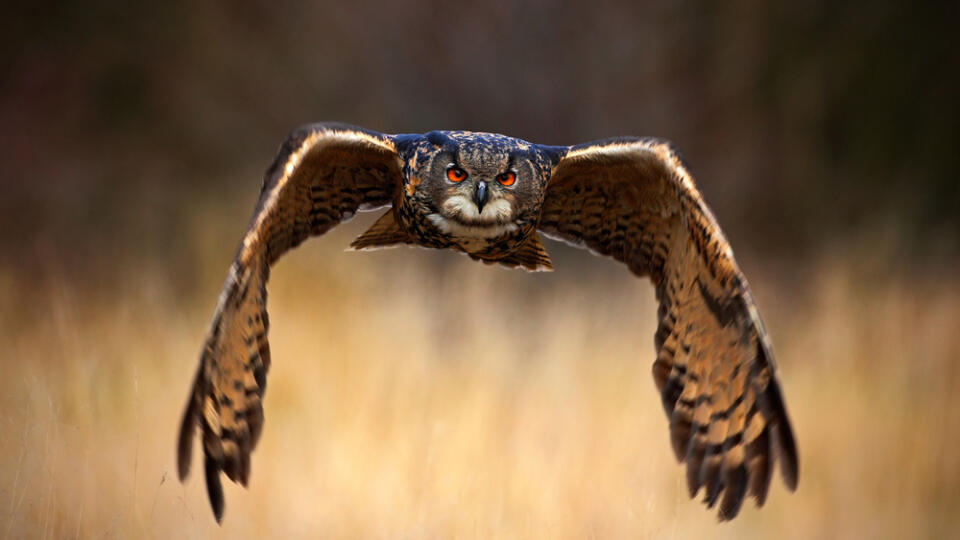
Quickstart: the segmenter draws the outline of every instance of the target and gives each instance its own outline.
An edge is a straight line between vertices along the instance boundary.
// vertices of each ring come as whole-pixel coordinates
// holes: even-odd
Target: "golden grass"
[[[801,456],[800,489],[790,495],[776,476],[767,505],[759,511],[749,501],[735,522],[724,524],[686,495],[682,471],[673,458],[664,417],[651,376],[655,306],[651,287],[607,261],[567,270],[577,254],[558,246],[557,273],[532,275],[486,267],[452,254],[403,249],[362,255],[339,251],[362,228],[354,226],[288,255],[273,272],[270,291],[272,366],[265,403],[267,424],[254,458],[249,490],[227,485],[224,526],[216,526],[206,500],[199,462],[185,485],[176,480],[174,449],[177,426],[206,326],[230,252],[221,246],[197,268],[203,294],[179,294],[166,267],[131,266],[116,279],[80,286],[69,278],[69,269],[54,267],[28,287],[10,271],[0,275],[0,334],[6,350],[0,363],[0,537],[105,537],[544,538],[831,537],[945,537],[960,534],[960,460],[955,449],[960,440],[960,277],[934,274],[866,274],[843,259],[807,263],[798,278],[778,279],[776,271],[747,269],[773,338]]]

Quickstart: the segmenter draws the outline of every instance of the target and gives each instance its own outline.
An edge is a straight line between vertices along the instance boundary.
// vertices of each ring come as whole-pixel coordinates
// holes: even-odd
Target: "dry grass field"
[[[766,260],[741,249],[741,259],[773,338],[789,412],[795,425],[801,460],[799,489],[790,495],[776,475],[766,507],[758,511],[749,501],[735,522],[723,524],[685,493],[684,477],[671,452],[665,419],[651,378],[655,305],[651,286],[609,261],[574,264],[587,255],[550,242],[558,271],[533,275],[487,267],[454,254],[407,249],[358,254],[341,251],[372,217],[365,216],[286,256],[272,274],[270,290],[273,360],[265,403],[267,425],[254,457],[249,490],[228,484],[225,522],[218,528],[208,507],[199,462],[185,485],[177,481],[174,454],[176,430],[201,342],[238,232],[227,225],[182,241],[185,264],[163,266],[129,257],[114,273],[80,282],[54,257],[28,278],[14,268],[0,268],[0,374],[0,538],[201,538],[205,537],[442,538],[719,538],[944,538],[960,536],[960,334],[960,276],[947,270],[890,268],[841,249],[801,263]],[[195,272],[196,290],[179,286],[185,268]]]

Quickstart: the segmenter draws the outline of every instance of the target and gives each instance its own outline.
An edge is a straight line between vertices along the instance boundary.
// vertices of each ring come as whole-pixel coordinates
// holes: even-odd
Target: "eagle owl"
[[[195,426],[201,427],[207,490],[216,520],[221,521],[224,505],[220,473],[246,486],[250,469],[250,455],[263,431],[262,401],[271,360],[267,337],[266,285],[270,268],[282,255],[312,235],[320,235],[359,211],[390,207],[351,247],[362,249],[404,244],[459,250],[477,260],[535,271],[553,269],[539,234],[576,245],[624,263],[634,274],[651,278],[659,304],[652,373],[669,423],[670,438],[677,459],[684,464],[691,498],[702,488],[709,508],[719,502],[719,519],[735,518],[747,494],[763,505],[776,459],[786,486],[793,491],[798,479],[798,457],[768,340],[746,282],[720,229],[676,151],[666,142],[647,138],[615,138],[567,147],[538,145],[502,135],[456,131],[387,135],[347,125],[325,123],[302,127],[289,135],[267,172],[258,203],[221,292],[202,352],[179,434],[178,470],[181,481],[189,472]]]

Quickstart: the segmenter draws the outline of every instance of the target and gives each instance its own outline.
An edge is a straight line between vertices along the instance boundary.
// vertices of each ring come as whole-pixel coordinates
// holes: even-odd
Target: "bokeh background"
[[[656,538],[667,537],[960,537],[960,272],[960,54],[957,3],[876,1],[593,1],[577,6],[545,1],[277,2],[129,2],[96,0],[6,4],[0,45],[0,537]],[[185,485],[176,481],[174,446],[177,425],[217,293],[258,194],[262,174],[285,135],[300,123],[338,120],[390,133],[456,129],[501,132],[542,143],[567,144],[615,135],[655,135],[679,146],[736,251],[772,336],[802,461],[799,489],[788,494],[777,476],[763,510],[747,503],[737,521],[721,525],[698,502],[688,500],[650,373],[656,312],[652,288],[614,263],[550,242],[557,272],[531,275],[478,265],[455,253],[405,249],[359,254],[342,251],[376,216],[364,215],[286,256],[273,272],[269,291],[274,362],[265,403],[267,420],[248,490],[228,485],[226,518],[219,528],[209,512],[198,464]]]

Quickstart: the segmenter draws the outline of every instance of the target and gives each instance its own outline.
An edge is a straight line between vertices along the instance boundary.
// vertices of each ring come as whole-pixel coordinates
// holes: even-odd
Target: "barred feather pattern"
[[[719,501],[719,519],[728,521],[737,515],[747,493],[761,506],[765,501],[775,459],[779,459],[785,486],[795,490],[798,476],[798,459],[792,432],[778,384],[770,347],[746,282],[721,231],[676,152],[667,144],[654,139],[620,138],[570,147],[554,168],[542,208],[539,230],[547,235],[621,261],[635,274],[652,278],[659,303],[653,374],[669,422],[672,447],[679,461],[686,464],[688,489],[692,498],[703,488],[705,504],[711,508]]]
[[[246,485],[250,472],[250,456],[260,436],[264,420],[262,402],[271,357],[267,336],[269,324],[266,308],[266,285],[271,266],[286,252],[313,235],[320,235],[361,209],[371,209],[390,204],[397,186],[401,184],[401,162],[390,139],[377,133],[334,124],[316,124],[296,130],[284,143],[273,165],[268,169],[254,215],[224,284],[206,340],[182,422],[178,444],[178,471],[181,481],[189,474],[195,427],[201,426],[206,484],[214,514],[218,522],[222,519],[224,504],[220,473],[225,473],[230,480]]]
[[[245,486],[250,476],[250,457],[264,426],[263,400],[270,360],[265,289],[271,267],[283,254],[311,236],[320,235],[358,211],[394,206],[351,245],[359,250],[405,244],[465,250],[452,235],[432,223],[439,206],[433,195],[446,176],[429,176],[434,157],[442,155],[488,156],[528,167],[531,173],[513,198],[522,205],[511,232],[481,241],[470,257],[531,270],[550,270],[551,262],[532,226],[535,220],[540,232],[625,263],[632,273],[652,279],[659,303],[653,374],[669,422],[671,443],[678,460],[685,464],[691,498],[702,489],[709,508],[719,504],[719,519],[733,519],[748,494],[761,506],[766,498],[776,460],[787,488],[794,490],[798,479],[797,451],[778,383],[771,348],[745,280],[720,229],[681,160],[668,144],[653,139],[619,138],[569,147],[541,146],[501,135],[464,132],[388,135],[341,124],[314,124],[297,130],[287,139],[266,175],[258,203],[221,292],[201,355],[178,440],[178,472],[182,481],[189,472],[196,426],[201,428],[207,489],[216,520],[221,521],[224,509],[221,473]]]

